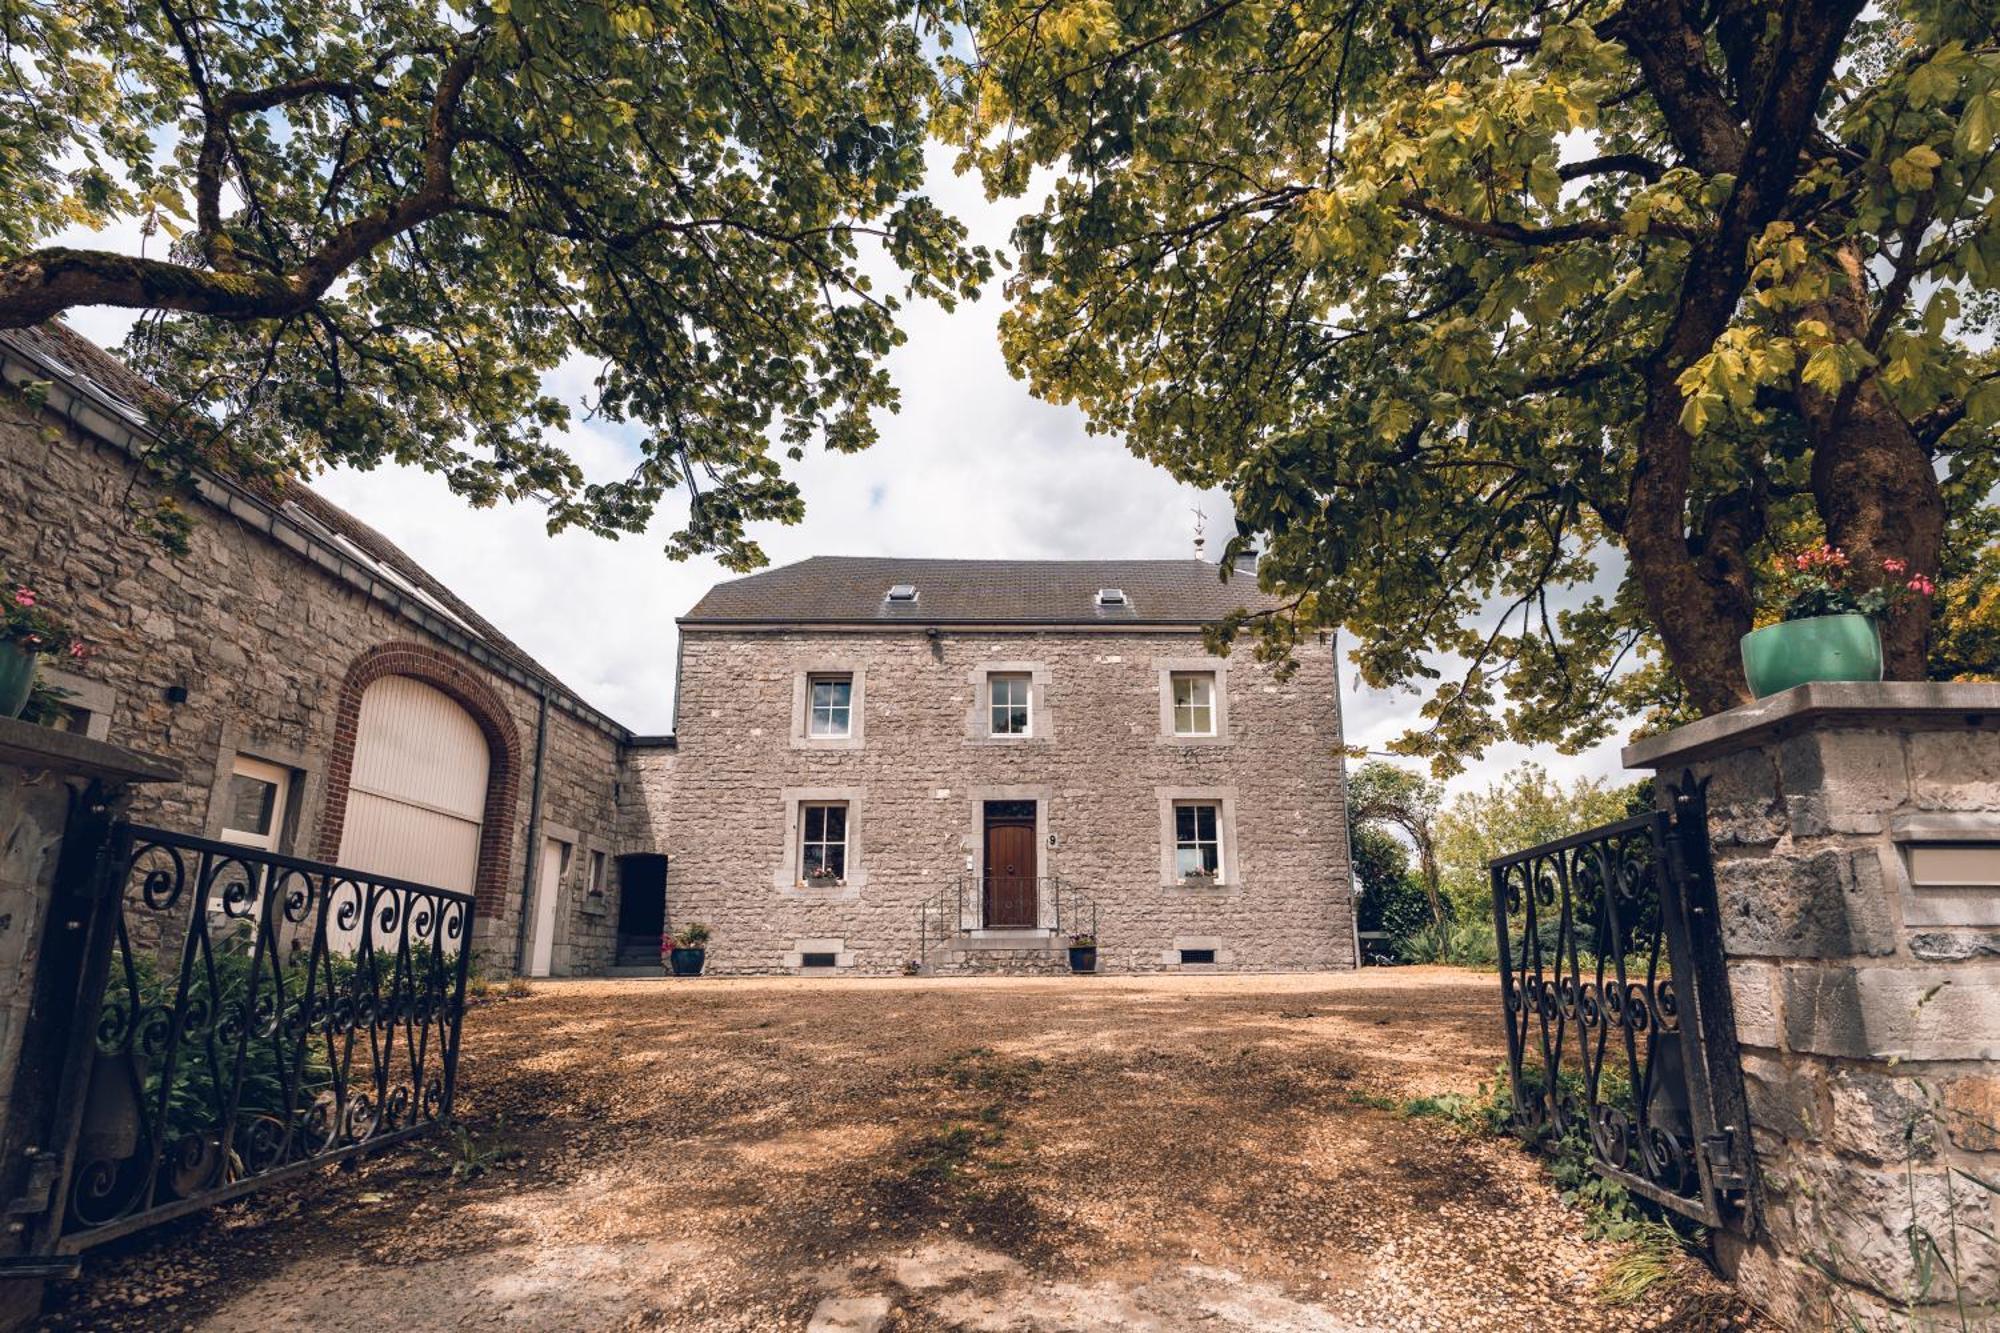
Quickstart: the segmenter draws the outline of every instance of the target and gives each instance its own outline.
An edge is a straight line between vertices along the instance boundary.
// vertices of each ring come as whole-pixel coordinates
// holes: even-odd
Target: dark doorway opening
[[[661,955],[661,938],[665,930],[666,914],[665,898],[668,870],[668,857],[656,854],[633,854],[618,858],[619,893],[616,962],[620,966],[658,965]]]
[[[988,801],[984,808],[983,923],[992,928],[1032,928],[1038,924],[1038,855],[1035,801]]]

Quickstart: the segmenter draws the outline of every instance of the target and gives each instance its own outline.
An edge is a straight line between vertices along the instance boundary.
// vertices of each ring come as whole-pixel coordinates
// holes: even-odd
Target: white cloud
[[[1086,434],[1081,412],[1037,401],[1005,368],[995,332],[1002,301],[997,279],[982,300],[948,313],[924,303],[904,311],[908,341],[888,361],[903,400],[901,413],[880,419],[881,442],[860,455],[815,454],[792,468],[806,496],[807,516],[798,527],[769,526],[755,533],[775,564],[825,553],[1034,558],[1163,558],[1190,555],[1195,504],[1206,510],[1212,555],[1231,529],[1226,496],[1199,494],[1130,454],[1118,439]],[[671,496],[650,533],[616,542],[574,532],[549,537],[539,505],[470,510],[433,475],[393,465],[367,473],[341,468],[316,479],[314,487],[390,537],[578,693],[636,731],[657,733],[670,727],[675,649],[674,621],[714,582],[732,576],[708,559],[674,564],[660,550],[683,510]],[[973,242],[1004,247],[1018,202],[987,203],[975,181],[950,176],[945,154],[933,154],[935,195],[971,228]],[[1416,721],[1416,697],[1358,689],[1347,667],[1342,690],[1350,740],[1377,748]],[[633,455],[629,429],[585,422],[573,429],[566,443],[592,477],[623,474]],[[1573,759],[1533,750],[1557,774],[1619,775],[1615,743]],[[114,347],[133,320],[127,311],[79,310],[69,317],[81,333]],[[1481,786],[1531,751],[1502,745],[1452,785]],[[577,399],[589,386],[590,367],[568,362],[550,379],[556,391]],[[77,234],[68,243],[133,246],[134,236]]]

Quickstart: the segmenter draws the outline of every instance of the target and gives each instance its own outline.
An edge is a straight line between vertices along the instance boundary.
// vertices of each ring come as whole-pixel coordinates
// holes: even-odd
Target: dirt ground
[[[285,1186],[92,1255],[81,1278],[52,1292],[50,1329],[586,1329],[1201,1330],[1214,1333],[1750,1326],[1722,1288],[1692,1263],[1636,1307],[1603,1307],[1595,1289],[1621,1247],[1587,1240],[1531,1155],[1398,1110],[1408,1096],[1477,1088],[1503,1057],[1493,978],[1443,969],[1402,969],[1327,976],[939,981],[714,980],[538,983],[531,997],[484,1003],[467,1016],[459,1108],[469,1131]]]

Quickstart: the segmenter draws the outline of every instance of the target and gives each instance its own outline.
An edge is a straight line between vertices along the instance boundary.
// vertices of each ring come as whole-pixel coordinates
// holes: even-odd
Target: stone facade
[[[1810,684],[1628,747],[1626,765],[1707,778],[1716,885],[1758,1167],[1757,1234],[1720,1237],[1723,1258],[1745,1287],[1791,1327],[2000,1327],[2000,1090],[2000,684]]]
[[[668,901],[674,922],[711,925],[709,968],[728,973],[800,972],[806,954],[832,953],[834,972],[893,973],[919,954],[919,912],[929,902],[976,928],[984,802],[1033,801],[1039,874],[1057,876],[1096,903],[1103,971],[1178,970],[1183,949],[1213,949],[1215,962],[1187,969],[1238,971],[1344,967],[1355,961],[1345,830],[1340,721],[1330,647],[1307,643],[1289,680],[1244,655],[1208,658],[1195,629],[942,629],[927,635],[923,624],[818,632],[684,625],[675,748],[633,752],[634,786],[672,856]],[[1184,886],[1173,876],[1170,821],[1174,799],[1211,799],[1221,808],[1223,879],[1213,886]],[[816,799],[847,802],[851,844],[844,882],[822,888],[800,882],[797,806]],[[1216,738],[1176,739],[1161,718],[1165,669],[1214,669],[1222,697]],[[804,736],[800,703],[808,675],[835,669],[856,681],[853,735],[834,745]],[[1026,953],[975,937],[923,960],[932,971],[1051,970],[1060,966],[1055,935]],[[983,724],[983,681],[998,669],[1032,680],[1034,723],[1027,737],[992,738]],[[1053,890],[1044,885],[1037,901],[1042,930],[1055,927]]]
[[[619,816],[616,790],[627,732],[524,661],[410,592],[413,569],[400,585],[271,497],[203,478],[189,552],[172,556],[130,529],[127,506],[147,507],[159,494],[133,457],[145,438],[83,384],[58,380],[14,345],[0,342],[0,513],[0,565],[37,588],[95,647],[94,655],[59,678],[91,709],[91,734],[168,761],[182,776],[136,795],[131,814],[143,822],[212,836],[220,831],[230,768],[239,753],[274,763],[292,772],[291,815],[280,850],[330,860],[336,850],[360,687],[383,672],[411,674],[445,691],[471,713],[489,739],[493,768],[478,880],[480,955],[490,971],[513,971],[522,909],[542,697],[550,699],[541,762],[541,828],[567,830],[577,841],[559,901],[553,970],[559,974],[599,971],[612,954],[617,888],[593,896],[583,881],[590,852],[653,851]],[[320,515],[339,514],[307,493]],[[32,398],[20,386],[40,380]]]

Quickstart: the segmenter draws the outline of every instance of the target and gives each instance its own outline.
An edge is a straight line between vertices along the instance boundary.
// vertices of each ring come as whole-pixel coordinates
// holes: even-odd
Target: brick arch
[[[338,857],[348,804],[362,697],[369,685],[387,676],[408,676],[439,689],[466,710],[485,736],[489,751],[489,773],[480,834],[479,860],[475,878],[475,898],[480,912],[491,922],[504,908],[521,774],[521,749],[516,727],[501,697],[482,675],[447,653],[421,643],[398,641],[378,645],[361,653],[350,666],[341,684],[332,752],[328,762],[326,798],[320,825],[318,856],[329,862]]]

